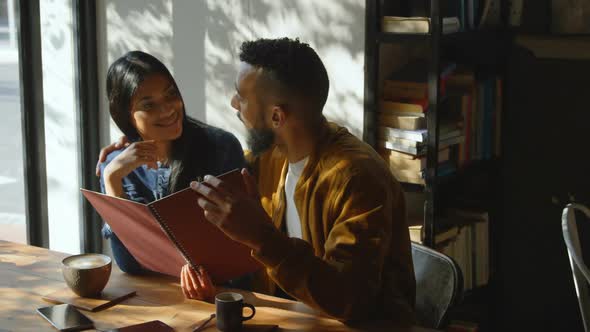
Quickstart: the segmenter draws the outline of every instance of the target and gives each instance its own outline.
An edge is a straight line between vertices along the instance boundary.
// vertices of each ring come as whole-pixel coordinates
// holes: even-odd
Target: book
[[[414,130],[405,130],[396,128],[392,128],[383,126],[379,126],[379,135],[387,140],[391,138],[398,138],[420,142],[426,142],[427,138],[428,131],[426,129]],[[456,124],[448,123],[450,124],[441,124],[439,131],[439,142],[445,140],[449,139],[453,137],[462,135],[462,131],[456,127]]]
[[[429,33],[430,29],[430,19],[426,17],[411,17],[389,16],[382,17],[381,26],[382,32],[397,33]]]
[[[378,146],[381,148],[384,148],[388,150],[393,150],[402,152],[417,156],[425,155],[427,147],[426,145],[420,145],[415,147],[407,146],[402,145],[398,143],[393,143],[387,140],[379,140]],[[464,136],[460,135],[447,138],[443,140],[439,140],[439,149],[445,148],[464,142]]]
[[[495,131],[494,136],[495,134],[494,143],[495,148],[494,151],[494,157],[501,157],[501,142],[502,144],[501,135],[502,131],[501,127],[502,119],[502,108],[503,96],[502,92],[503,86],[501,78],[497,78],[496,83],[496,106],[495,113]]]
[[[424,185],[425,183],[425,179],[421,177],[420,173],[419,172],[417,173],[413,171],[409,170],[398,169],[390,165],[390,169],[395,178],[400,182],[416,184]]]
[[[475,286],[477,287],[487,285],[489,281],[489,234],[489,225],[487,213],[484,219],[475,223],[472,227],[474,227],[474,237],[476,258],[475,269]]]
[[[475,8],[474,1],[476,0],[466,0],[465,8],[466,12],[466,25],[464,25],[470,29],[474,29],[476,27],[475,24],[475,14],[474,10]]]
[[[411,140],[401,138],[393,137],[385,137],[379,134],[379,140],[383,142],[387,142],[382,147],[386,145],[393,147],[395,149],[390,149],[387,151],[406,153],[417,158],[423,158],[416,155],[426,151],[426,142],[418,142]],[[448,150],[448,147],[452,145],[459,144],[464,140],[458,136],[449,137],[439,142],[441,149]],[[445,160],[439,160],[439,162],[448,160],[448,158]],[[397,151],[395,148],[401,149]],[[416,150],[416,153],[412,152]],[[440,156],[440,150],[439,153]]]
[[[381,131],[378,136],[379,140],[386,141],[393,145],[407,148],[411,148],[422,149],[425,144],[426,143],[401,138],[393,137],[389,137],[385,136]]]
[[[215,283],[221,283],[257,270],[262,266],[251,256],[249,247],[232,240],[214,225],[205,219],[203,211],[197,203],[199,195],[190,187],[148,204],[144,204],[83,189],[82,193],[99,214],[110,226],[129,251],[145,269],[177,277],[179,276],[182,266],[188,263],[196,270],[198,265],[203,265]],[[219,176],[233,191],[245,191],[245,185],[238,169]]]
[[[473,288],[472,269],[473,253],[471,249],[472,242],[471,241],[471,232],[469,231],[469,227],[463,225],[458,227],[458,233],[454,238],[435,247],[436,250],[452,258],[457,264],[461,270],[463,277],[463,290],[466,291]]]
[[[491,159],[493,155],[494,147],[495,120],[494,118],[496,98],[496,78],[489,78],[485,83],[485,89],[486,91],[484,121],[484,159],[487,160]]]
[[[471,112],[469,127],[470,125],[470,138],[469,149],[470,161],[477,160],[477,152],[478,148],[477,141],[477,137],[478,127],[477,127],[479,115],[479,106],[481,98],[478,87],[477,88],[477,83],[474,83],[472,87],[471,94],[472,98],[470,108],[470,114]]]
[[[460,18],[456,17],[445,17],[443,18],[442,27],[442,34],[450,34],[455,33],[461,30],[462,26]]]
[[[464,131],[465,141],[462,146],[462,150],[460,155],[460,159],[465,163],[471,161],[471,155],[470,151],[471,147],[471,135],[472,129],[471,125],[472,109],[473,96],[471,94],[467,94],[462,96],[461,101],[461,111],[463,119],[464,124]]]
[[[389,101],[382,100],[379,104],[379,111],[384,114],[403,114],[405,113],[418,114],[423,117],[425,112],[428,106],[428,99],[415,99],[417,100]]]
[[[385,16],[382,17],[381,26],[382,32],[391,33],[406,33],[427,34],[431,32],[431,27],[430,18],[426,17],[419,17]],[[459,31],[461,28],[460,18],[456,17],[443,17],[442,34],[449,34]]]
[[[450,161],[446,161],[446,162],[439,163],[437,166],[437,176],[439,177],[443,177],[448,176],[456,172],[457,168],[455,163]],[[420,173],[422,178],[426,178],[426,169],[422,169]]]
[[[386,80],[383,87],[383,98],[386,99],[409,98],[419,99],[424,98],[428,98],[428,87],[413,85],[397,86]],[[442,95],[446,90],[444,81],[440,81],[440,91]]]
[[[426,121],[425,117],[419,116],[398,115],[392,114],[393,115],[383,114],[379,114],[378,119],[379,125],[382,126],[401,129],[406,130],[418,130],[426,128]]]
[[[425,59],[417,59],[412,61],[389,76],[388,80],[396,82],[399,85],[406,83],[427,84],[428,78],[429,61]],[[447,78],[454,72],[457,67],[457,64],[452,62],[446,62],[441,64],[441,77]]]
[[[390,163],[389,166],[391,172],[398,181],[408,183],[419,184],[424,185],[426,176],[425,170],[424,168],[420,170],[399,168],[395,165]],[[437,167],[438,176],[441,177],[447,176],[453,174],[456,170],[456,166],[451,162],[447,161],[440,164]]]
[[[414,99],[419,100],[428,99],[428,73],[429,63],[425,60],[420,59],[411,62],[394,73],[384,81],[382,95],[384,100]],[[440,84],[439,94],[444,97],[446,90],[446,80],[453,72],[457,66],[455,63],[446,63],[441,65]]]
[[[380,126],[379,129],[379,136],[385,138],[386,141],[389,138],[399,138],[416,141],[417,142],[426,142],[427,138],[427,133],[428,133],[426,129],[416,130],[405,130]]]
[[[411,154],[416,156],[420,155],[424,155],[426,154],[425,147],[419,146],[421,147],[412,147],[404,146],[399,144],[388,142],[390,141],[379,140],[379,147],[387,149],[406,153]]]
[[[456,238],[459,233],[459,228],[456,226],[451,226],[441,230],[435,230],[435,246],[452,240]],[[422,240],[424,236],[424,230],[423,225],[412,225],[408,227],[411,241],[416,242],[422,244],[423,242]]]
[[[481,29],[492,28],[497,27],[501,25],[501,0],[485,0],[483,11],[480,18],[479,23],[479,28]]]
[[[401,170],[409,170],[417,173],[418,174],[422,169],[426,168],[426,156],[416,156],[393,150],[381,150],[380,152],[383,158],[389,163],[390,167],[394,167]],[[446,148],[439,151],[438,158],[438,162],[441,163],[448,161],[450,156],[450,148]]]
[[[409,195],[407,203],[408,209],[408,229],[410,233],[410,239],[414,242],[421,243],[424,236],[424,227],[423,202],[425,202],[425,197],[423,193],[416,195]],[[451,219],[442,217],[435,225],[435,248],[441,248],[454,241],[459,234],[462,225],[455,222]],[[412,213],[412,209],[421,211]],[[416,206],[412,208],[413,204]]]
[[[462,90],[466,92],[470,91],[476,83],[476,79],[474,71],[470,68],[463,66],[458,66],[454,71],[447,79],[446,85],[449,90],[453,89]]]
[[[489,215],[486,211],[482,211],[469,209],[447,208],[446,211],[447,215],[462,224],[466,225],[471,233],[472,245],[470,249],[474,252],[473,259],[473,286],[476,287],[483,286],[488,284],[490,271],[489,266]]]

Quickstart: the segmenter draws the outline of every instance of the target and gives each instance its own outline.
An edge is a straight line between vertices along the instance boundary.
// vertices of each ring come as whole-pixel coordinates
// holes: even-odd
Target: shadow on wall
[[[188,114],[202,121],[206,121],[205,94],[204,39],[206,28],[207,7],[205,1],[193,1],[189,0],[177,1],[166,0],[122,1],[106,0],[105,4],[106,30],[106,51],[108,60],[102,71],[105,79],[108,67],[112,62],[127,52],[134,50],[140,50],[154,55],[164,63],[174,76],[183,96]],[[115,125],[111,122],[111,131],[116,131],[114,138],[119,135]],[[106,95],[102,99],[106,104]],[[103,107],[106,113],[108,106]]]
[[[208,18],[206,38],[207,88],[207,114],[212,123],[230,129],[235,133],[237,128],[243,138],[243,127],[229,106],[229,101],[233,92],[239,48],[242,41],[257,38],[271,38],[284,37],[297,38],[310,44],[319,54],[327,68],[330,80],[330,94],[324,112],[329,119],[347,127],[358,137],[362,137],[363,117],[364,61],[364,1],[355,0],[321,1],[305,0],[287,1],[259,0],[239,1],[208,1]]]
[[[357,136],[362,137],[363,116],[364,62],[364,0],[330,0],[322,1],[306,0],[284,1],[262,0],[174,0],[120,1],[106,0],[107,50],[109,64],[127,51],[137,49],[149,52],[161,59],[172,71],[182,91],[188,113],[196,118],[234,133],[244,145],[245,131],[230,105],[237,70],[239,46],[243,41],[261,37],[270,38],[284,37],[297,38],[310,44],[318,53],[327,67],[331,86],[325,113],[329,119],[346,126]]]
[[[106,37],[102,40],[103,46],[99,51],[107,60],[99,70],[99,83],[103,89],[106,81],[106,74],[111,63],[127,52],[135,50],[140,50],[152,54],[163,62],[174,75],[172,64],[174,54],[171,41],[173,37],[172,20],[172,1],[168,0],[125,1],[105,0],[99,10],[104,10],[104,26],[98,28],[104,30]],[[110,119],[110,141],[115,141],[121,134],[114,122]],[[101,105],[105,117],[109,117],[108,106],[108,100],[106,96],[106,91],[102,90]]]
[[[120,1],[110,0],[106,2],[107,34],[107,55],[109,64],[127,52],[134,50],[141,50],[149,53],[157,57],[167,66],[171,69],[172,61],[174,53],[172,47],[173,30],[172,23],[172,1],[153,0],[137,1]]]

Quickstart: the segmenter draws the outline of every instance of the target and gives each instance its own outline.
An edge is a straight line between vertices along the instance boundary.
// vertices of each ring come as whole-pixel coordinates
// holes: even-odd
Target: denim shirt
[[[153,201],[160,199],[169,195],[169,183],[171,172],[170,167],[162,165],[158,162],[159,169],[151,169],[144,165],[137,168],[122,179],[122,187],[127,199],[143,204],[147,204]],[[117,150],[108,155],[105,163],[101,164],[101,176],[104,172],[104,169],[110,162],[125,150]],[[111,237],[113,233],[109,225],[105,223],[102,232],[103,236],[107,239]],[[102,192],[107,193],[102,175],[100,183]]]
[[[215,175],[222,174],[237,168],[242,168],[246,166],[242,148],[238,140],[232,134],[218,128],[202,124],[201,128],[190,133],[191,137],[190,144],[191,153],[194,157],[189,166],[193,169],[196,176],[201,177],[208,174]],[[146,204],[168,195],[171,170],[167,167],[161,167],[156,170],[142,166],[137,168],[122,179],[123,189],[127,199]],[[110,240],[114,258],[121,270],[130,273],[141,273],[145,271],[128,251],[109,226],[105,223],[103,230],[103,236]],[[102,192],[105,193],[104,180],[103,176],[105,167],[124,150],[111,152],[107,157],[106,161],[100,165],[101,173],[100,183]]]

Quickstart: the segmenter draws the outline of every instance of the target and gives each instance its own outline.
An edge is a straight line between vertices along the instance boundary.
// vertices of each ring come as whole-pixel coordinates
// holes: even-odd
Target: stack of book
[[[379,138],[381,147],[390,150],[398,151],[416,156],[423,156],[426,152],[427,129],[409,130],[380,126],[379,129]],[[456,126],[448,126],[440,128],[439,141],[439,150],[445,150],[449,147],[463,142],[464,138],[461,128]]]
[[[389,77],[384,83],[382,99],[379,105],[378,125],[379,135],[378,145],[384,158],[389,164],[393,174],[401,182],[417,184],[424,184],[424,170],[426,166],[427,134],[425,116],[428,110],[428,102],[427,63],[423,60],[418,60],[409,64]],[[462,127],[462,119],[455,117],[451,117],[443,119],[439,128],[439,138],[438,173],[440,177],[454,173],[456,169],[456,164],[451,149],[464,141],[465,137]],[[455,64],[447,64],[441,75],[441,93],[444,95],[446,83],[456,66]]]
[[[471,68],[447,63],[441,73],[440,86],[441,100],[438,111],[440,119],[439,132],[439,164],[438,175],[443,176],[450,174],[474,161],[491,159],[501,155],[502,80],[494,76],[478,77]],[[418,60],[406,66],[385,80],[378,113],[378,145],[384,157],[389,163],[393,173],[400,181],[417,184],[424,184],[424,173],[427,144],[426,115],[428,111],[428,86],[426,77],[427,63]]]
[[[391,172],[396,178],[400,182],[425,185],[424,172],[426,168],[426,155],[414,155],[384,148],[381,153],[383,157],[389,164]],[[450,160],[450,149],[446,148],[439,151],[438,159],[439,165],[438,171],[441,176],[451,174],[456,170]],[[385,146],[389,146],[387,142]]]

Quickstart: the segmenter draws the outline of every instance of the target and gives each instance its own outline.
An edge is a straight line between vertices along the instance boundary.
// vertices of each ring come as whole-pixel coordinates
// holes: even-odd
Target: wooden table
[[[36,313],[35,308],[52,305],[42,300],[42,296],[65,287],[60,268],[61,260],[68,255],[41,248],[8,242],[0,241],[0,331],[55,331],[48,322]],[[114,266],[108,286],[122,286],[135,289],[138,295],[117,305],[99,312],[82,312],[94,321],[97,330],[106,330],[153,320],[160,320],[180,331],[189,331],[195,322],[208,316],[215,311],[215,305],[204,302],[184,299],[177,279],[158,275],[136,277],[127,275]],[[321,316],[310,308],[301,303],[250,292],[240,291],[248,301],[257,307],[256,317],[247,323],[256,324],[276,324],[284,331],[378,331],[401,332],[428,332],[433,330],[416,327],[394,327],[385,322],[374,322],[358,327],[350,327],[338,321]],[[216,331],[213,323],[206,331]]]

